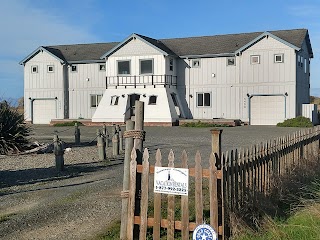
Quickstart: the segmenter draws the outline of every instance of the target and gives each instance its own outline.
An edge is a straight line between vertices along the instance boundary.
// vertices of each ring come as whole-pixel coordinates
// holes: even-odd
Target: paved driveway
[[[146,140],[143,146],[150,149],[152,159],[156,149],[161,148],[163,159],[166,159],[170,149],[174,150],[176,156],[180,156],[183,149],[187,151],[190,160],[193,159],[197,149],[201,152],[203,159],[208,158],[211,150],[211,137],[210,128],[197,128],[175,127],[146,127]],[[236,127],[220,128],[223,130],[222,137],[222,151],[224,152],[235,148],[246,147],[278,137],[287,135],[299,130],[299,128],[284,128],[272,126],[242,126],[240,127]],[[59,137],[66,142],[70,142],[74,141],[74,127],[53,127],[37,125],[33,125],[34,132],[33,139],[42,142],[49,142],[53,137],[54,131],[58,131]],[[81,141],[87,143],[94,139],[96,135],[96,131],[98,127],[91,127],[81,126]],[[112,131],[108,128],[110,133]]]

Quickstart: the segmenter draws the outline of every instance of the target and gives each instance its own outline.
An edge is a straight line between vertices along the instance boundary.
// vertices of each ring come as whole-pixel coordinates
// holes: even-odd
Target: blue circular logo
[[[213,228],[210,225],[204,224],[197,226],[193,233],[193,240],[217,240],[218,238],[216,233]]]

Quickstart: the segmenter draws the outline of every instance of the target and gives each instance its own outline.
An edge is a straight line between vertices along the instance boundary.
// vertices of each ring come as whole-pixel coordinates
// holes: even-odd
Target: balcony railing
[[[133,87],[142,86],[152,85],[154,86],[158,85],[167,86],[177,86],[177,76],[167,75],[141,75],[137,76],[107,76],[106,79],[106,88],[110,87],[111,86],[115,87],[120,86],[135,86]]]

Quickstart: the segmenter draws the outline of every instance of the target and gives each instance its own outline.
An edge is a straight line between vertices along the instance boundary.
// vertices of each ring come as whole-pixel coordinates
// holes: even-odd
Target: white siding
[[[64,73],[63,70],[63,66],[58,59],[45,52],[40,52],[37,54],[26,63],[24,67],[24,90],[25,112],[25,118],[27,121],[31,121],[31,103],[30,99],[49,98],[57,98],[57,119],[63,119],[65,110],[64,105],[64,93],[63,95],[64,88],[63,77]],[[47,67],[49,65],[54,66],[54,72],[48,74]],[[32,66],[38,66],[38,73],[32,73],[31,71]]]

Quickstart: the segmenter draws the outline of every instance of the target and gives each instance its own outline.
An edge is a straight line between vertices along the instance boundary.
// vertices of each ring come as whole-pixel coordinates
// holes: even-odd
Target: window
[[[192,61],[192,68],[199,68],[200,66],[200,60],[199,59],[195,59],[193,60]]]
[[[169,70],[172,71],[173,71],[173,67],[174,61],[173,63],[173,58],[170,58],[169,61]]]
[[[260,64],[260,56],[258,55],[252,55],[251,58],[251,64]]]
[[[99,64],[99,70],[101,71],[105,71],[106,69],[106,64]]]
[[[304,59],[304,72],[307,73],[307,59]]]
[[[149,97],[149,103],[147,104],[152,105],[156,105],[157,100],[157,96],[153,95]]]
[[[130,74],[130,61],[118,61],[118,74],[121,75],[126,74]]]
[[[50,73],[54,72],[54,66],[52,65],[48,65],[47,68],[47,72]]]
[[[118,105],[119,100],[119,96],[118,96],[114,95],[116,96],[111,96],[111,100],[110,105]]]
[[[285,55],[281,54],[275,54],[274,57],[274,62],[277,63],[283,63],[284,61],[283,56]]]
[[[211,93],[197,93],[197,107],[204,107],[211,106]]]
[[[100,102],[102,98],[102,94],[98,94],[94,95],[90,95],[90,106],[93,108],[97,107]]]
[[[235,62],[235,58],[233,57],[229,57],[231,58],[227,58],[227,66],[235,66],[236,65]]]
[[[77,72],[77,65],[71,65],[71,72]]]
[[[38,66],[31,66],[31,72],[33,73],[37,73],[38,71]]]
[[[152,74],[153,72],[153,59],[150,59],[146,60],[140,60],[140,74]]]

